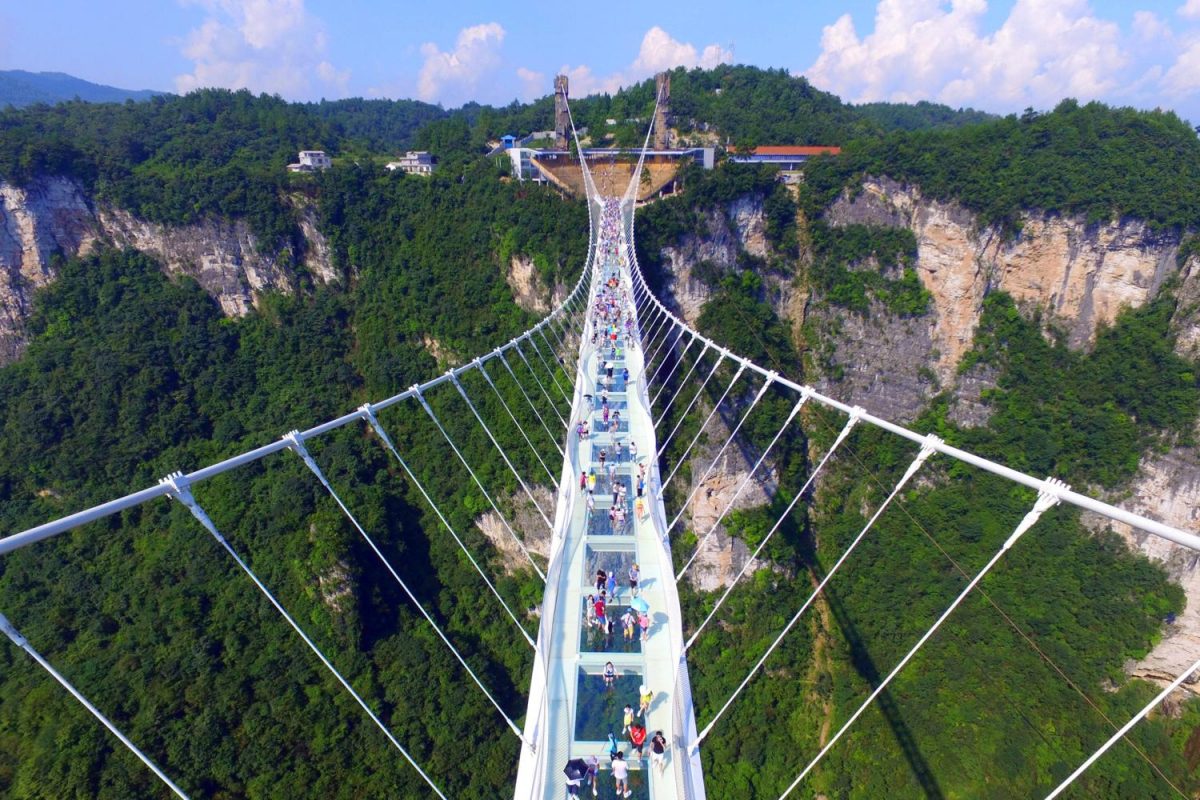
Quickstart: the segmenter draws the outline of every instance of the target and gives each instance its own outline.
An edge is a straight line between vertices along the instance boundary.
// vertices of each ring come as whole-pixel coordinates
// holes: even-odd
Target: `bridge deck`
[[[670,555],[660,535],[664,517],[659,499],[649,489],[657,484],[655,457],[657,443],[644,382],[643,351],[618,340],[624,358],[613,359],[615,380],[609,393],[609,408],[620,412],[621,424],[614,434],[605,427],[599,399],[608,353],[590,345],[590,329],[585,333],[563,477],[572,487],[560,494],[560,503],[569,509],[567,518],[558,520],[561,539],[551,556],[561,559],[561,569],[550,569],[539,642],[547,654],[544,683],[536,678],[532,684],[526,732],[535,731],[539,753],[523,752],[515,797],[557,800],[567,796],[563,768],[569,759],[595,756],[601,761],[597,795],[585,784],[580,796],[616,797],[610,766],[608,734],[615,736],[629,766],[631,798],[683,798],[684,768],[673,706],[681,633]],[[598,569],[617,572],[616,628],[611,636],[586,624],[586,598],[595,592],[595,574]],[[637,628],[633,640],[624,638],[619,619],[632,598],[627,570],[635,562],[640,568],[639,594],[648,604],[651,627],[644,643]],[[639,687],[644,684],[655,695],[645,719],[647,734],[644,759],[636,758],[623,726],[623,707],[639,708]],[[616,480],[626,482],[627,524],[615,531],[608,518],[613,493],[598,454],[605,449],[608,464],[617,456]],[[650,740],[660,729],[669,741],[665,769],[651,767]],[[579,477],[595,470],[595,509],[589,513]],[[647,464],[645,504],[641,515],[636,514],[638,462]],[[602,265],[603,275],[619,272],[624,286],[629,287],[628,264],[623,260]],[[574,425],[587,417],[592,434],[581,442]],[[618,676],[610,687],[602,676],[607,661],[613,662]],[[629,458],[629,442],[637,442],[637,462]],[[546,702],[545,719],[538,721],[539,701]],[[628,367],[631,381],[627,387],[619,376]],[[687,698],[687,721],[694,727]]]

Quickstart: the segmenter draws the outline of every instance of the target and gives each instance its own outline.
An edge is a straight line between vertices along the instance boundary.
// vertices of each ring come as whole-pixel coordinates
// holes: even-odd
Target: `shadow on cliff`
[[[876,699],[873,705],[878,708],[892,732],[924,796],[930,800],[941,800],[945,797],[936,778],[924,757],[916,740],[890,690],[885,689]],[[837,625],[849,645],[852,665],[874,690],[881,682],[883,677],[861,638],[853,621],[840,600],[838,594],[826,586],[823,595]],[[814,558],[811,562],[814,579],[818,582],[824,577],[824,570],[818,560]]]

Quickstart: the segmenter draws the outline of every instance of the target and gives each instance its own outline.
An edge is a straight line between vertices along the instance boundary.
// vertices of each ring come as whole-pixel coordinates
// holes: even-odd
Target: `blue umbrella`
[[[649,604],[640,596],[633,598],[630,602],[630,606],[640,613],[648,613],[649,609]]]

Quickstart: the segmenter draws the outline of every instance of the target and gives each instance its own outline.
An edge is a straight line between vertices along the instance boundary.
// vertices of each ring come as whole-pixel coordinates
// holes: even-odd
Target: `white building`
[[[435,170],[436,161],[428,151],[409,151],[398,160],[385,165],[390,172],[398,169],[408,174],[429,175]]]
[[[289,164],[287,168],[292,172],[309,172],[326,169],[332,166],[332,159],[323,151],[299,151],[299,163]]]

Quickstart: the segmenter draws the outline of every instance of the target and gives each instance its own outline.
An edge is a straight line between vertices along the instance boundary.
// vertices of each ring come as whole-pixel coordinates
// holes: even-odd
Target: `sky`
[[[376,0],[91,0],[0,0],[0,69],[65,72],[95,82],[127,88],[184,92],[201,86],[243,87],[296,100],[349,97],[414,98],[451,107],[469,100],[496,104],[548,95],[555,73],[569,74],[572,97],[613,90],[673,66],[710,66],[725,62],[786,69],[851,102],[926,100],[1002,113],[1051,108],[1064,96],[1143,108],[1170,108],[1191,121],[1200,121],[1200,0],[882,0],[758,2],[745,6],[709,0],[687,2],[487,3],[478,1],[401,3]]]

